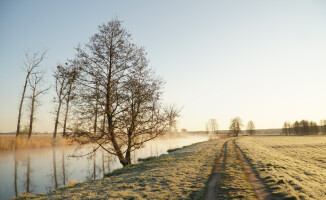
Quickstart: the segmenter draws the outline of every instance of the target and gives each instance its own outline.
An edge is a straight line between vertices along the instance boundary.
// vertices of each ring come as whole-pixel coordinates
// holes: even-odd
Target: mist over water
[[[71,157],[71,155],[89,152],[86,146],[76,152],[76,146],[59,146],[59,147],[32,149],[22,149],[16,150],[0,151],[0,194],[1,199],[8,199],[26,192],[34,194],[39,193],[47,193],[61,186],[66,185],[73,181],[81,182],[80,181],[100,179],[107,173],[111,172],[116,169],[122,167],[117,158],[100,149],[94,154],[90,156],[78,157]],[[151,156],[158,156],[167,153],[168,149],[178,148],[187,145],[208,140],[210,135],[202,134],[197,134],[182,133],[174,135],[166,135],[145,143],[144,147],[138,150],[132,155],[133,163],[137,163],[138,158],[145,158]]]

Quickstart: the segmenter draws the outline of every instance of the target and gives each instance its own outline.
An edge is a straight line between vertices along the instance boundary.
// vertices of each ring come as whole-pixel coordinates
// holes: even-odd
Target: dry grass
[[[326,177],[326,137],[306,136],[258,136],[256,137],[244,137],[238,140],[237,142],[258,173],[261,179],[272,189],[273,193],[278,195],[283,199],[314,199],[318,200],[322,199],[326,199],[326,187],[325,183]]]
[[[14,135],[0,135],[0,150],[12,150],[16,148],[17,149],[38,148],[42,148],[51,147],[54,145],[58,146],[63,145],[71,145],[72,143],[70,140],[66,139],[61,136],[57,136],[55,140],[54,138],[53,140],[52,135],[34,135],[28,140],[27,136],[23,135],[16,138],[16,136]]]
[[[63,187],[46,195],[33,195],[20,197],[19,199],[202,199],[205,191],[206,184],[217,156],[220,152],[225,140],[214,140],[195,144],[170,153],[162,155],[152,160],[136,165],[131,166],[116,170],[107,177],[101,180],[88,181],[70,186]]]

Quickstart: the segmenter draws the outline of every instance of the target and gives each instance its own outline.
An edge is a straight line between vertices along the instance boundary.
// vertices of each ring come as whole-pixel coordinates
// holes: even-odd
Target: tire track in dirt
[[[273,197],[266,186],[264,185],[262,181],[254,170],[250,163],[244,155],[244,154],[240,148],[236,143],[234,139],[233,142],[236,148],[236,150],[238,154],[241,161],[243,170],[246,176],[248,182],[250,182],[253,189],[258,200],[270,200],[274,199]]]
[[[226,161],[226,157],[227,145],[228,141],[226,142],[225,142],[221,150],[221,152],[219,156],[214,165],[213,169],[206,187],[206,191],[204,199],[207,200],[217,199],[216,198],[216,196],[218,192],[218,185],[220,181],[222,173],[221,172],[222,170],[225,166]]]

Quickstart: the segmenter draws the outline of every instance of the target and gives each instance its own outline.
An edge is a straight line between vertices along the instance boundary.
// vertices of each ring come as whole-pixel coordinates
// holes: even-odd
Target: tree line
[[[319,126],[317,123],[313,121],[302,120],[300,121],[296,121],[293,123],[292,124],[289,122],[288,121],[284,122],[282,130],[282,134],[285,135],[311,135],[326,134],[326,120],[321,120]]]
[[[231,118],[230,122],[228,135],[236,137],[242,132],[243,122],[241,118],[239,117],[233,117],[235,118]],[[211,119],[207,121],[205,125],[206,131],[206,133],[214,133],[218,134],[218,124],[216,120],[217,119]],[[254,135],[256,132],[254,123],[251,119],[250,121],[248,121],[246,132],[250,135]]]
[[[162,91],[164,84],[164,80],[149,67],[149,63],[145,49],[132,42],[131,35],[122,25],[118,19],[114,19],[98,27],[98,33],[94,34],[86,45],[79,45],[76,49],[76,56],[62,65],[58,65],[53,74],[55,81],[55,95],[54,99],[55,113],[53,138],[57,138],[58,128],[63,127],[63,135],[82,145],[93,143],[93,150],[88,153],[93,153],[99,149],[103,149],[110,154],[116,155],[123,166],[131,165],[131,152],[142,147],[144,143],[170,131],[176,124],[176,120],[180,115],[181,109],[174,105],[164,105],[162,97]],[[49,88],[42,89],[41,81],[44,73],[40,66],[46,52],[41,54],[37,53],[32,56],[27,55],[26,78],[19,109],[16,136],[21,134],[21,123],[22,109],[27,86],[30,88],[30,121],[28,139],[32,134],[36,107],[39,103],[39,97],[46,92]]]

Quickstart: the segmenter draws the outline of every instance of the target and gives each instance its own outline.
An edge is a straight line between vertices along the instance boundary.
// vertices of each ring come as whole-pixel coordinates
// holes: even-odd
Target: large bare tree
[[[161,106],[161,90],[163,82],[149,69],[146,55],[143,49],[138,47],[131,42],[131,36],[122,26],[120,20],[113,20],[99,27],[99,32],[91,37],[90,42],[83,47],[79,46],[77,49],[77,54],[76,58],[73,62],[74,66],[78,66],[78,77],[76,80],[76,102],[74,105],[76,116],[78,116],[71,138],[82,144],[94,143],[92,153],[100,148],[118,157],[120,163],[124,166],[131,164],[131,152],[141,147],[143,143],[165,133],[168,122],[167,118]]]
[[[25,95],[27,87],[31,74],[40,67],[41,62],[43,61],[46,53],[46,51],[41,52],[43,53],[36,52],[38,53],[33,53],[33,55],[31,55],[28,53],[25,54],[26,58],[25,62],[24,63],[26,74],[25,81],[21,98],[20,102],[18,118],[16,134],[17,137],[20,133],[20,127],[22,112],[23,103],[25,98]]]
[[[241,127],[243,126],[242,119],[239,117],[235,117],[231,119],[231,122],[229,127],[231,135],[232,133],[233,135],[233,136],[237,137],[241,131]]]

